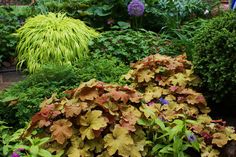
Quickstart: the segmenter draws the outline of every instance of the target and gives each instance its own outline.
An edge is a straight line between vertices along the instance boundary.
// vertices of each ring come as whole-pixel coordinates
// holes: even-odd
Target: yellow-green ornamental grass
[[[99,34],[93,29],[87,26],[80,20],[67,17],[63,14],[59,13],[58,14],[50,13],[46,15],[39,15],[35,17],[28,19],[23,27],[22,27],[16,32],[20,40],[17,47],[18,55],[18,67],[21,68],[23,64],[26,64],[28,71],[32,73],[39,68],[44,64],[52,63],[57,64],[70,64],[74,61],[78,59],[86,56],[88,52],[88,42]]]

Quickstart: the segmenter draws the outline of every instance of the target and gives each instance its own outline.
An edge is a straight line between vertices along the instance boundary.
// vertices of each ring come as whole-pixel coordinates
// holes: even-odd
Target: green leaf
[[[183,124],[184,123],[177,125],[170,130],[169,135],[169,141],[171,141],[174,137],[175,136],[176,136],[181,132],[183,131],[183,126],[184,128]]]
[[[38,153],[38,155],[40,155],[42,157],[52,157],[51,153],[49,151],[42,149],[40,149]]]
[[[39,147],[37,146],[31,146],[29,150],[31,154],[37,156],[39,152]]]
[[[192,147],[196,150],[199,151],[200,151],[200,146],[198,142],[199,141],[193,141],[195,142],[191,142]]]
[[[166,146],[159,151],[160,153],[165,154],[172,154],[173,150],[172,146],[170,145],[168,145]]]
[[[137,124],[144,126],[150,126],[151,124],[149,120],[143,118],[139,118],[141,119],[138,119]]]
[[[155,119],[154,123],[158,125],[159,125],[162,130],[165,130],[165,125],[163,121],[162,121],[158,118],[156,119]]]
[[[152,148],[151,153],[152,155],[153,153],[153,155],[161,149],[165,147],[166,146],[161,144],[157,144]]]
[[[48,142],[50,138],[48,137],[44,138],[39,140],[41,141],[38,143],[38,146],[40,146]]]
[[[0,101],[5,102],[9,102],[15,100],[17,100],[19,98],[15,96],[9,96],[7,97],[6,97]]]
[[[173,150],[175,154],[179,154],[180,152],[181,150],[182,152],[183,140],[177,136],[175,136],[174,139],[173,146]]]
[[[4,145],[3,148],[3,155],[7,155],[9,151],[9,145]]]

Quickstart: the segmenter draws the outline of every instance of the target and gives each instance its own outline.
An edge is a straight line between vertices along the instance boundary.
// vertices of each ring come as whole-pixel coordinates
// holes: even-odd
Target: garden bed
[[[204,157],[236,157],[236,129],[236,119],[234,110],[236,93],[236,58],[235,54],[236,48],[235,21],[236,13],[231,11],[221,12],[220,1],[212,1],[201,0],[185,1],[163,0],[158,1],[124,0],[98,1],[94,0],[78,1],[37,0],[35,4],[31,6],[14,7],[8,6],[0,8],[0,59],[1,65],[16,65],[20,72],[13,67],[6,68],[2,67],[0,71],[0,135],[0,156],[24,157],[28,156],[51,157],[96,157],[185,157],[189,156]],[[28,72],[23,74],[20,70]]]

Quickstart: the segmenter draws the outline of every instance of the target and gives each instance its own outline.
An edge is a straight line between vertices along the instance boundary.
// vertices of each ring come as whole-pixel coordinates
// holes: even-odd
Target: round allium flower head
[[[139,0],[133,0],[129,3],[128,8],[128,12],[130,16],[142,16],[144,12],[145,7],[143,3]]]

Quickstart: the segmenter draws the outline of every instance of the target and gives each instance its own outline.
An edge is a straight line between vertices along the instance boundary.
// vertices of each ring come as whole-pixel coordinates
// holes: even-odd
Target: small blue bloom
[[[196,136],[194,134],[191,134],[187,135],[187,137],[189,142],[193,142],[196,141]]]
[[[159,99],[159,100],[161,104],[166,105],[164,104],[169,104],[169,103],[166,99],[162,98]]]
[[[128,12],[130,16],[138,16],[136,17],[141,16],[145,13],[144,12],[145,6],[144,5],[140,0],[133,0],[129,3],[128,8]]]
[[[232,0],[231,3],[231,8],[233,11],[236,7],[236,0]]]

